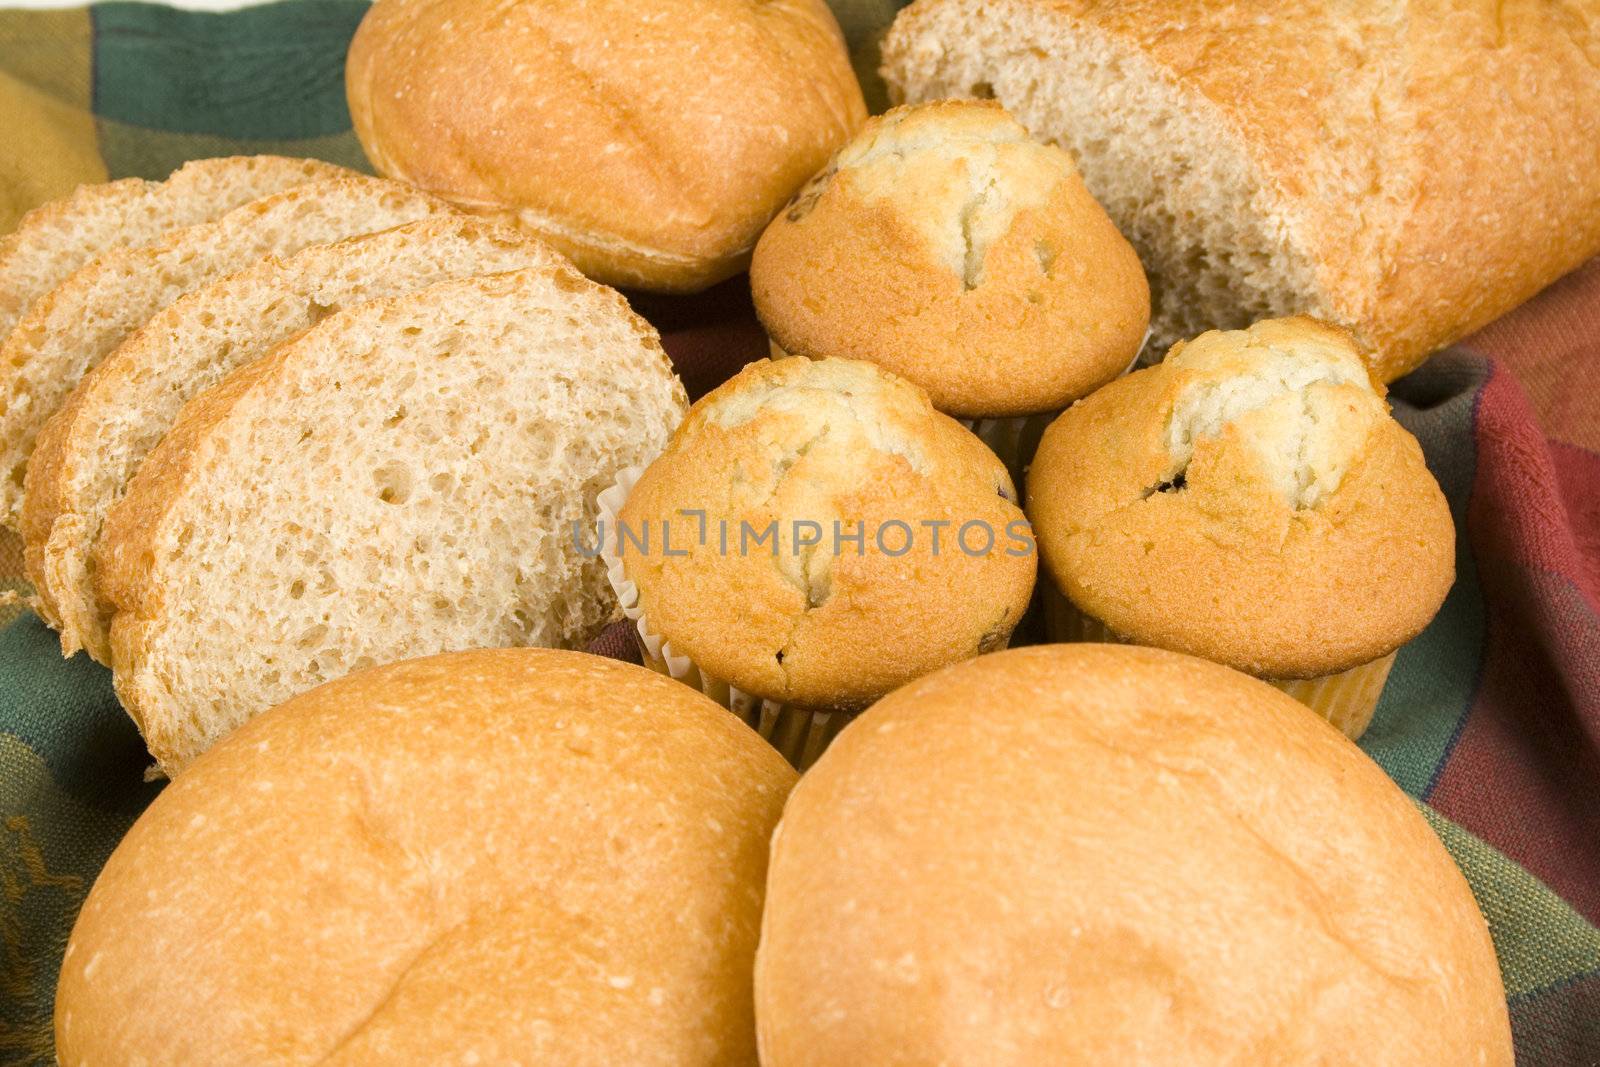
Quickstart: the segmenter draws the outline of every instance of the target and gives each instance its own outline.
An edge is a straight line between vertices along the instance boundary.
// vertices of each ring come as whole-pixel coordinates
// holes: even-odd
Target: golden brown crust
[[[1027,604],[1037,564],[1006,468],[978,439],[932,408],[922,390],[857,360],[757,362],[701,400],[630,493],[619,518],[635,535],[649,528],[655,538],[647,554],[625,544],[620,552],[627,577],[636,583],[649,627],[708,673],[758,696],[819,709],[860,707],[920,673],[1003,645]],[[992,551],[970,555],[959,546],[960,528],[970,522],[966,545],[976,553],[992,530]],[[794,546],[814,533],[795,524],[814,521],[822,543],[808,551]],[[834,522],[842,534],[865,533],[863,547],[834,539]],[[660,542],[663,520],[672,532],[671,557]],[[755,539],[773,523],[781,544]],[[702,509],[708,535],[701,544],[699,520],[690,509]],[[943,523],[937,552],[930,523]],[[722,550],[722,520],[728,522],[728,549]]]
[[[511,210],[592,276],[609,283],[678,291],[700,289],[743,268],[760,230],[783,203],[866,116],[837,24],[821,0],[729,0],[692,4],[677,0],[611,0],[582,6],[537,0],[498,4],[483,0],[385,0],[373,6],[352,40],[345,80],[355,130],[376,168],[474,208]]]
[[[482,1063],[643,1064],[682,1067],[755,1062],[750,981],[770,834],[795,774],[754,732],[700,694],[641,668],[578,653],[528,649],[454,653],[368,670],[308,692],[256,719],[192,764],[137,821],[98,877],[67,948],[56,1002],[59,1061],[72,1067],[138,1058],[149,1064],[448,1062],[474,1052]]]
[[[942,670],[895,692],[848,726],[791,795],[775,837],[755,980],[761,1061],[764,1067],[959,1064],[1017,1067],[1145,1063],[1471,1065],[1511,1067],[1513,1055],[1504,994],[1490,936],[1466,883],[1412,802],[1349,742],[1283,693],[1217,665],[1155,650],[1102,645],[1051,645],[1004,652]]]
[[[1073,38],[1108,42],[1145,57],[1255,163],[1265,187],[1258,210],[1276,215],[1287,229],[1286,239],[1314,269],[1320,300],[1302,309],[1342,323],[1356,334],[1381,382],[1396,379],[1442,346],[1494,319],[1600,250],[1600,17],[1593,5],[1570,3],[1483,4],[1468,0],[1354,6],[1329,0],[1299,0],[1291,6],[1294,32],[1284,32],[1285,6],[1276,0],[1123,0],[1000,0],[985,7],[985,18],[1047,15]],[[923,0],[907,9],[893,33],[902,40],[963,0]]]
[[[925,388],[939,409],[962,416],[1002,416],[1056,410],[1122,372],[1139,349],[1149,318],[1149,290],[1137,256],[1089,193],[1064,151],[1036,143],[996,104],[947,101],[894,110],[873,120],[763,233],[751,266],[752,293],[759,315],[777,345],[796,355],[869,359]]]
[[[1046,431],[1028,478],[1029,511],[1047,568],[1065,594],[1082,610],[1132,641],[1190,653],[1269,678],[1303,678],[1339,672],[1388,654],[1417,634],[1435,615],[1454,578],[1454,530],[1446,501],[1426,466],[1419,447],[1364,383],[1314,378],[1340,349],[1360,372],[1350,341],[1308,320],[1273,320],[1244,331],[1206,334],[1169,354],[1168,362],[1113,383],[1071,408]],[[1193,404],[1236,394],[1242,407],[1192,438],[1192,459],[1173,452],[1173,430]],[[1276,474],[1301,478],[1314,498],[1290,502]]]

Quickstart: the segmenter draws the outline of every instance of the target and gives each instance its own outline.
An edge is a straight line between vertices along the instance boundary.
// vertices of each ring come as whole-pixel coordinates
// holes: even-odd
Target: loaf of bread
[[[35,609],[60,631],[64,655],[84,648],[101,663],[110,663],[107,609],[99,603],[94,586],[93,551],[108,509],[120,498],[136,468],[172,424],[185,401],[340,307],[421,288],[449,279],[557,264],[559,255],[530,234],[510,224],[451,213],[336,244],[315,245],[285,259],[269,257],[244,270],[185,295],[141,327],[88,374],[40,433],[27,469],[22,522],[28,576],[35,588]]]
[[[352,40],[345,71],[353,127],[375,169],[471,207],[512,211],[594,278],[610,284],[676,291],[697,290],[744,269],[763,226],[865,118],[865,107],[838,27],[824,0],[591,0],[582,4],[564,0],[381,0],[373,5]]]
[[[575,652],[498,650],[464,652],[377,668],[306,693],[258,718],[166,787],[117,846],[86,899],[65,952],[55,1003],[56,1061],[67,1067],[135,1063],[148,1067],[342,1067],[545,1064],[562,1067],[754,1067],[756,1057],[751,984],[770,834],[796,776],[755,733],[701,694],[642,668]]]
[[[403,184],[361,176],[312,181],[242,205],[213,221],[173,231],[160,241],[142,248],[114,248],[90,262],[34,303],[0,348],[0,520],[14,528],[18,525],[26,464],[38,433],[88,369],[158,311],[189,290],[217,276],[242,268],[265,255],[290,253],[308,245],[384,229],[450,210],[444,202]]]
[[[686,398],[653,331],[624,301],[562,263],[447,283],[339,311],[190,400],[108,515],[97,554],[101,597],[112,606],[111,657],[117,694],[163,767],[174,772],[231,727],[290,696],[362,667],[451,649],[511,645],[580,646],[606,622],[616,606],[600,559],[584,552],[595,517],[594,496],[623,469],[655,456],[686,409]]]
[[[341,167],[315,160],[267,156],[208,158],[189,162],[160,183],[136,178],[82,186],[69,195],[31,210],[0,243],[0,342],[5,338],[33,302],[95,256],[114,247],[135,247],[153,242],[169,230],[206,221],[244,203],[308,181],[352,175]]]
[[[1589,3],[1484,3],[1468,0],[1363,5],[1316,0],[1160,0],[919,0],[901,13],[883,45],[884,73],[896,101],[993,96],[1037,135],[1072,152],[1089,187],[1139,252],[1152,284],[1155,356],[1182,337],[1302,311],[1351,329],[1381,381],[1398,377],[1434,350],[1498,316],[1600,250],[1600,9]]]

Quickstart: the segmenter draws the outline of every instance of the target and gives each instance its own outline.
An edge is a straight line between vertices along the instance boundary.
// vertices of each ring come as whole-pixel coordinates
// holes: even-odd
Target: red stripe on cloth
[[[642,664],[642,652],[640,648],[634,624],[627,620],[619,620],[610,624],[588,644],[585,650],[592,654],[620,660],[636,664]]]
[[[1600,922],[1600,806],[1594,799],[1600,776],[1600,585],[1595,536],[1600,527],[1600,458],[1576,448],[1552,448],[1535,425],[1533,411],[1513,378],[1497,365],[1483,391],[1478,409],[1476,475],[1468,511],[1468,532],[1487,612],[1480,689],[1458,739],[1427,798],[1439,810],[1525,866],[1592,921]]]
[[[1540,431],[1533,412],[1516,379],[1496,364],[1483,390],[1477,414],[1477,467],[1468,517],[1474,551],[1480,563],[1501,559],[1525,568],[1563,576],[1584,594],[1592,609],[1600,611],[1600,457],[1574,447],[1553,447]]]
[[[1547,287],[1541,294],[1464,340],[1463,345],[1504,363],[1528,392],[1545,432],[1556,438],[1600,450],[1600,257]]]

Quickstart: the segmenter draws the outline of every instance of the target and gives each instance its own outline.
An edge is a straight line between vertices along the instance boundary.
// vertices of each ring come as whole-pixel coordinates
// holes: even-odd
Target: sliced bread
[[[145,248],[116,248],[95,258],[33,304],[0,348],[0,520],[17,527],[26,463],[38,431],[88,369],[156,313],[184,293],[220,275],[243,268],[265,255],[290,253],[308,245],[384,229],[450,210],[443,202],[404,184],[356,176],[309,182],[237,207],[218,219],[174,231]]]
[[[615,609],[601,560],[588,549],[596,496],[625,467],[652,459],[686,411],[686,399],[654,332],[616,293],[588,281],[565,263],[438,285],[336,312],[190,401],[111,511],[96,555],[101,595],[114,608],[110,642],[117,693],[163,768],[172,773],[242,721],[289,696],[362,667],[451,649],[504,646],[578,646],[596,633]]]
[[[113,247],[146,245],[160,238],[166,231],[210,220],[241,204],[313,180],[353,175],[349,170],[322,161],[271,156],[238,156],[191,161],[160,183],[136,178],[81,186],[69,195],[35,208],[21,219],[16,229],[0,241],[0,341],[10,332],[31,304],[95,256]]]
[[[28,464],[22,521],[28,576],[36,591],[35,609],[60,631],[65,656],[85,647],[98,662],[110,663],[108,617],[95,596],[92,552],[109,508],[120,498],[136,468],[172,424],[185,401],[336,309],[372,299],[412,291],[441,281],[559,263],[557,253],[527,232],[507,223],[462,215],[445,215],[333,244],[311,246],[287,258],[272,257],[185,295],[159,313],[92,369],[41,431]]]

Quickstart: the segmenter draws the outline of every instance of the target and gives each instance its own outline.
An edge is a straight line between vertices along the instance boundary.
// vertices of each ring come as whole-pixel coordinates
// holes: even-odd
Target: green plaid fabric
[[[1520,711],[1503,639],[1512,567],[1539,569],[1518,554],[1515,535],[1493,525],[1501,512],[1548,514],[1591,470],[1584,458],[1600,439],[1596,405],[1557,430],[1576,444],[1545,440],[1512,374],[1484,354],[1520,367],[1550,353],[1549,324],[1587,323],[1564,353],[1568,369],[1600,366],[1600,270],[1590,269],[1575,289],[1543,298],[1481,344],[1440,359],[1396,390],[1398,413],[1418,435],[1456,511],[1461,536],[1460,581],[1436,624],[1403,652],[1364,747],[1419,803],[1465,873],[1487,918],[1501,959],[1521,1064],[1600,1064],[1600,935],[1592,873],[1600,842],[1581,839],[1594,822],[1593,741],[1551,742],[1569,758],[1515,751],[1494,730]],[[129,2],[50,12],[0,12],[0,217],[1,232],[29,208],[85,182],[132,175],[162,177],[188,158],[251,152],[309,155],[366,168],[349,126],[342,88],[342,56],[366,5],[360,0],[291,0],[223,14],[200,14]],[[28,613],[0,632],[0,1063],[53,1064],[51,1009],[59,959],[76,912],[110,850],[161,786],[143,780],[148,758],[103,669],[82,655],[63,661],[54,635]],[[728,373],[728,353],[762,354],[743,292],[719,303],[653,301],[649,309],[687,380],[704,384]],[[899,5],[895,0],[834,0],[871,105],[886,104],[877,75],[877,42]],[[1524,501],[1527,479],[1506,476],[1496,450],[1521,427],[1534,443],[1517,447],[1549,450],[1556,505]],[[1592,689],[1599,636],[1572,663],[1550,654],[1548,672]],[[1579,543],[1600,544],[1600,504],[1571,505]],[[1521,624],[1589,638],[1581,602],[1557,622]],[[1592,698],[1537,705],[1540,722],[1585,714]],[[1537,789],[1496,795],[1497,783],[1522,783],[1529,775],[1555,790],[1554,800],[1528,799]],[[14,541],[0,546],[0,579],[16,587],[22,573]],[[1540,418],[1557,410],[1540,398]]]

